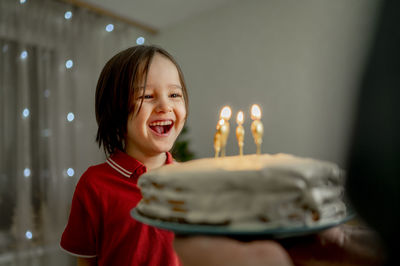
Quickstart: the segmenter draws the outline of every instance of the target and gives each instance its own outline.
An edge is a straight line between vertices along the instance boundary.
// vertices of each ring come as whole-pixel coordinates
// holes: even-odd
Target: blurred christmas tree
[[[172,149],[171,153],[175,160],[179,162],[183,162],[188,161],[194,159],[194,154],[189,148],[189,139],[188,141],[185,135],[187,134],[188,130],[186,126],[184,126],[181,133],[177,139]]]

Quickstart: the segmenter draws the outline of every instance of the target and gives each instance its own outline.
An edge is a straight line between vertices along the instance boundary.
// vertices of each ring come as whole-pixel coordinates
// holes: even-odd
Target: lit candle
[[[261,154],[261,148],[263,133],[264,131],[262,122],[260,121],[261,117],[261,111],[260,107],[256,104],[253,104],[251,108],[251,119],[254,120],[251,125],[251,129],[255,143],[257,147],[257,154]]]
[[[237,118],[236,120],[238,125],[236,129],[236,133],[239,149],[239,155],[241,156],[243,155],[244,137],[245,132],[243,127],[242,125],[244,121],[244,116],[243,111],[240,110],[237,114]]]
[[[221,131],[221,127],[225,122],[225,120],[224,119],[220,119],[216,127],[216,132],[214,136],[214,142],[215,158],[217,158],[221,149]]]
[[[231,108],[228,106],[224,106],[226,107],[223,107],[220,113],[220,119],[224,119],[224,123],[220,126],[221,134],[221,157],[224,157],[226,152],[224,151],[227,149],[225,149],[227,141],[229,134],[230,129],[229,120],[231,117],[231,113],[232,115]]]

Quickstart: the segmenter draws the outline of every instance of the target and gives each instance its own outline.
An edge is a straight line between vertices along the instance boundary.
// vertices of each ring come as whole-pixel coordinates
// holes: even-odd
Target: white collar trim
[[[110,158],[108,158],[107,161],[108,164],[114,169],[124,176],[128,178],[130,178],[132,174],[133,173],[129,171],[124,168],[118,164]]]

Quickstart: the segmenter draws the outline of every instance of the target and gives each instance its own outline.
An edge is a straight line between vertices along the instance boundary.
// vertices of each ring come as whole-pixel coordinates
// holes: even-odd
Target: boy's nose
[[[157,105],[156,110],[158,112],[162,112],[167,113],[172,111],[172,107],[169,101],[165,99],[160,99],[160,100]]]

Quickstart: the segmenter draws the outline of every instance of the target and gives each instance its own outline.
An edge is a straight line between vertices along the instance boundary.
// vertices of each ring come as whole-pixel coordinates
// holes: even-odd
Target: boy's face
[[[128,118],[127,126],[126,149],[126,153],[136,158],[144,156],[155,156],[170,150],[183,127],[186,115],[185,102],[177,68],[169,59],[164,56],[159,54],[155,54],[148,70],[146,89],[142,105],[138,114],[131,113]],[[135,100],[140,104],[141,97]],[[139,96],[143,95],[140,91]]]

